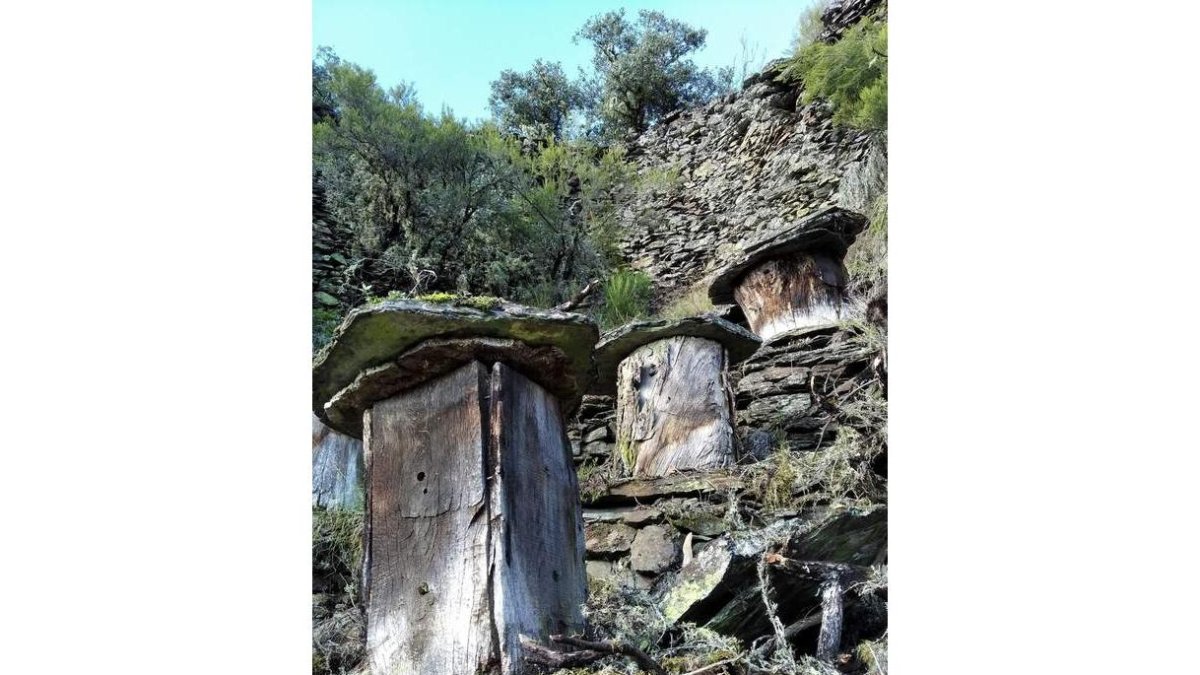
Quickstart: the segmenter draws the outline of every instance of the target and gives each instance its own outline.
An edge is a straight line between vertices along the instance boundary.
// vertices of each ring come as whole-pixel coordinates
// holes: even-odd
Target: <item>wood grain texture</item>
[[[519,673],[523,668],[522,636],[543,642],[553,634],[574,632],[583,628],[581,606],[586,598],[586,575],[584,563],[584,539],[578,487],[558,400],[544,389],[503,363],[496,363],[492,371],[490,428],[493,474],[491,478],[492,545],[494,565],[495,619],[501,649],[502,671],[507,675]]]
[[[837,322],[845,317],[845,271],[838,259],[823,254],[799,252],[765,262],[746,274],[734,291],[736,302],[743,311],[752,330],[765,341],[790,330]]]
[[[312,503],[313,507],[330,508],[361,509],[363,501],[362,478],[364,474],[362,443],[358,440],[334,430],[322,423],[316,416],[312,414]]]
[[[475,673],[491,669],[498,663],[489,587],[489,545],[485,459],[487,419],[487,369],[475,361],[449,374],[374,405],[364,417],[368,494],[365,594],[367,621],[367,648],[374,675],[430,673]]]
[[[822,588],[821,594],[822,598],[821,627],[819,632],[815,657],[827,663],[833,663],[839,651],[843,626],[844,613],[843,608],[843,581],[836,571],[831,573]]]
[[[735,450],[732,417],[732,396],[726,374],[727,354],[720,344],[703,338],[673,337],[641,347],[630,354],[619,366],[617,398],[617,449],[626,468],[635,476],[662,476],[679,469],[722,467],[732,462]]]

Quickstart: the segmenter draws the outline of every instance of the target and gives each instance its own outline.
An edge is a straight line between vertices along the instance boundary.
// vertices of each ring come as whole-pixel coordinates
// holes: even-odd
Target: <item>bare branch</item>
[[[592,652],[599,652],[603,655],[617,655],[632,658],[642,670],[646,670],[655,675],[667,675],[667,671],[645,653],[633,645],[616,640],[611,640],[606,643],[563,635],[551,635],[550,640],[554,643],[575,647]]]
[[[589,295],[593,292],[600,282],[599,278],[592,278],[582,290],[569,300],[553,308],[560,311],[570,311],[576,308],[582,304],[587,300]]]

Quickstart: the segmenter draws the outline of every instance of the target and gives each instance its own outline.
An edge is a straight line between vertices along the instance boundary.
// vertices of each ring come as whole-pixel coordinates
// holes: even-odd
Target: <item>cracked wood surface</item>
[[[735,444],[732,423],[732,396],[726,373],[727,354],[721,345],[708,339],[692,337],[672,337],[646,345],[632,352],[619,366],[617,401],[617,446],[623,460],[634,476],[662,476],[680,469],[721,467],[732,463]]]
[[[474,361],[449,374],[375,404],[364,416],[368,489],[365,570],[368,654],[374,673],[481,673],[513,675],[522,667],[521,636],[544,640],[550,635],[582,629],[581,607],[586,594],[582,522],[577,483],[557,397],[510,367],[498,362],[492,369]]]
[[[367,647],[373,673],[477,673],[496,661],[496,639],[492,629],[488,566],[488,526],[484,463],[486,416],[487,369],[475,361],[446,376],[375,404],[364,417],[368,496],[365,592],[367,623]]]
[[[846,316],[845,295],[845,272],[839,260],[825,254],[799,252],[765,262],[746,274],[733,292],[737,302],[743,311],[752,330],[765,341],[784,332],[811,326],[835,323]]]
[[[496,623],[504,674],[519,673],[522,667],[522,635],[544,641],[551,635],[577,631],[583,628],[581,606],[586,600],[586,574],[584,564],[584,536],[577,480],[557,398],[504,363],[497,363],[491,374],[491,432],[494,474],[491,491]]]

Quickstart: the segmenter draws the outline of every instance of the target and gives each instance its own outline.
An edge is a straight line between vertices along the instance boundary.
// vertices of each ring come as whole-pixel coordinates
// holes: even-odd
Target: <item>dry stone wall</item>
[[[660,188],[647,191],[625,215],[626,232],[621,248],[631,265],[648,273],[654,281],[660,304],[680,294],[710,275],[729,252],[759,234],[785,226],[806,215],[835,204],[863,212],[872,195],[872,177],[886,170],[886,154],[868,133],[833,126],[827,104],[799,105],[802,87],[776,81],[783,63],[777,62],[745,81],[743,89],[705,106],[676,113],[638,138],[631,152],[642,175],[662,176]]]

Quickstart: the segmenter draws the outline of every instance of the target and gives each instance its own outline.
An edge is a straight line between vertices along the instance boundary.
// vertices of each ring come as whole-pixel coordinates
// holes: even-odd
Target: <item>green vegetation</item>
[[[492,82],[489,103],[494,117],[499,125],[508,133],[534,138],[562,140],[571,112],[582,108],[583,96],[577,85],[569,81],[559,63],[550,63],[538,58],[529,72],[521,73],[511,70],[502,71],[498,80]]]
[[[549,141],[532,149],[490,123],[469,125],[446,113],[434,117],[423,112],[412,89],[404,84],[385,92],[370,71],[322,51],[314,65],[314,164],[328,221],[350,242],[341,295],[349,305],[357,304],[371,292],[401,291],[413,296],[434,291],[517,298],[538,287],[557,303],[592,277],[605,276],[615,265],[615,217],[634,195],[634,174],[619,150],[606,151],[586,141]]]
[[[436,303],[448,303],[455,300],[459,297],[454,293],[442,292],[436,292],[418,296],[416,299],[427,302]]]
[[[708,32],[669,18],[657,11],[639,10],[637,23],[627,21],[623,9],[592,17],[575,35],[576,43],[582,40],[592,43],[594,72],[580,84],[587,100],[589,112],[605,136],[615,139],[630,133],[640,133],[666,114],[678,108],[704,101],[729,89],[732,68],[713,71],[700,68],[688,57],[704,46]]]
[[[576,33],[573,41],[590,43],[593,49],[592,69],[571,82],[558,64],[538,59],[527,72],[504,70],[492,84],[489,102],[496,121],[505,132],[540,141],[582,137],[615,141],[646,130],[650,125],[677,108],[703,102],[730,89],[734,68],[702,69],[689,57],[705,45],[707,32],[667,17],[658,11],[640,10],[636,22],[626,19],[624,9],[593,16]]]
[[[672,319],[678,319],[701,315],[716,309],[708,295],[706,284],[699,284],[691,288],[663,308],[658,314],[661,318]]]
[[[851,28],[838,40],[830,44],[814,41],[800,46],[796,54],[785,68],[780,77],[787,81],[802,80],[805,86],[803,102],[810,103],[818,98],[827,99],[833,108],[833,120],[837,124],[878,131],[887,131],[887,23],[867,17]]]
[[[820,19],[827,3],[817,2],[811,5],[802,13],[797,25],[792,44],[792,51],[797,52],[811,44],[817,42],[825,27]]]
[[[651,279],[641,271],[622,269],[614,273],[608,280],[604,288],[603,303],[599,311],[599,321],[605,328],[618,326],[649,315],[649,307],[652,296],[652,286]]]
[[[797,456],[791,453],[785,443],[781,443],[774,454],[774,461],[764,489],[762,502],[765,508],[772,510],[790,507],[793,503],[793,492],[798,475],[797,466],[799,464]]]
[[[331,309],[315,308],[312,312],[312,337],[314,353],[326,345],[332,338],[333,333],[340,323],[342,316],[336,311]]]
[[[314,575],[335,579],[352,601],[357,600],[362,561],[363,511],[337,509],[329,510],[312,508],[312,562]]]
[[[867,295],[877,286],[886,282],[887,274],[887,196],[886,192],[875,199],[871,207],[870,220],[867,229],[859,235],[848,251],[844,262],[851,287],[857,291],[859,295]]]

